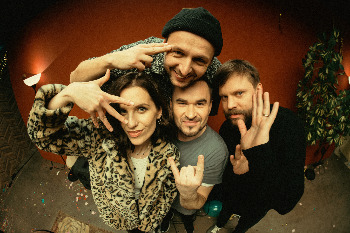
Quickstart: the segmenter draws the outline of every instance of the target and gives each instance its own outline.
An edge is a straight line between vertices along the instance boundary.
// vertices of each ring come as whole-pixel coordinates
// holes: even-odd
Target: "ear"
[[[263,87],[262,83],[258,83],[256,87],[256,91],[255,89],[256,93],[258,89],[261,89],[263,93]]]
[[[158,112],[157,119],[160,119],[162,116],[162,108],[160,108]]]
[[[209,104],[209,114],[210,114],[212,107],[213,100],[211,100]]]

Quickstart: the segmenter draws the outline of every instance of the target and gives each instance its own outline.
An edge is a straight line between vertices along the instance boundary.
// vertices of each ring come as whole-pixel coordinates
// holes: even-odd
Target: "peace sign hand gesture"
[[[251,127],[248,131],[243,120],[239,119],[237,123],[241,136],[241,147],[243,150],[267,143],[269,140],[269,135],[271,127],[277,115],[279,105],[278,101],[274,103],[270,114],[270,106],[269,93],[265,92],[263,96],[262,92],[263,92],[261,87],[258,87],[257,94],[253,95],[252,123]]]
[[[172,46],[165,43],[154,43],[150,44],[140,44],[125,50],[119,51],[112,53],[106,55],[109,61],[110,67],[117,68],[122,70],[126,70],[134,68],[138,69],[139,71],[143,71],[146,67],[150,67],[153,60],[151,56],[156,54],[170,51],[172,48]]]
[[[197,166],[192,166],[190,165],[186,167],[182,167],[180,171],[178,169],[173,159],[171,158],[168,159],[171,166],[171,169],[174,175],[175,180],[177,188],[181,196],[185,197],[186,198],[190,198],[196,195],[197,195],[197,191],[200,186],[201,186],[203,178],[204,166],[204,158],[203,154],[198,156]]]
[[[107,112],[114,117],[120,121],[126,122],[126,119],[115,110],[109,103],[117,103],[129,105],[132,105],[133,103],[118,96],[115,96],[102,91],[100,88],[103,84],[109,80],[110,75],[110,71],[108,69],[106,73],[102,78],[93,81],[87,82],[79,82],[71,83],[68,87],[63,90],[62,94],[72,102],[79,106],[83,110],[90,114],[92,120],[95,126],[99,127],[97,119],[97,115],[109,131],[113,131],[113,129],[106,117],[104,112]],[[51,106],[52,109],[56,106]]]

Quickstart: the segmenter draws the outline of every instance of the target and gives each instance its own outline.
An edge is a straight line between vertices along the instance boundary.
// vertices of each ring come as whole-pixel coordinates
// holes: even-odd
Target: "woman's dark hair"
[[[170,115],[169,104],[165,96],[154,79],[150,75],[143,72],[140,73],[136,72],[130,72],[117,78],[110,83],[110,87],[107,92],[113,95],[120,96],[120,93],[125,89],[131,87],[140,87],[147,91],[155,105],[157,109],[162,109],[162,114],[161,118],[157,121],[157,125],[155,130],[151,138],[151,142],[153,146],[159,138],[168,142],[174,139],[175,135],[175,131],[170,123]],[[130,141],[128,137],[122,128],[120,121],[112,116],[107,112],[106,116],[108,120],[112,126],[114,130],[113,135],[116,141],[117,146],[121,156],[126,157],[128,150],[134,150],[134,145]],[[120,113],[120,109],[119,104],[109,104],[114,108]]]

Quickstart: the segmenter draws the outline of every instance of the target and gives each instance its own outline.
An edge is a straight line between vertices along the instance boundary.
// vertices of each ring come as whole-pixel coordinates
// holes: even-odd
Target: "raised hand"
[[[186,197],[184,198],[191,197],[197,195],[197,191],[200,186],[201,186],[203,178],[204,166],[204,158],[203,154],[198,156],[197,166],[192,166],[182,167],[180,171],[178,169],[173,159],[171,158],[168,159],[171,166],[171,169],[174,175],[175,180],[177,188],[181,196]]]
[[[147,67],[151,67],[153,59],[151,56],[159,53],[171,51],[172,47],[166,43],[153,43],[151,44],[141,44],[122,51],[118,51],[114,53],[108,54],[111,67],[120,69],[125,70],[133,68],[139,69],[137,70],[142,71]]]
[[[127,123],[127,120],[114,109],[109,103],[119,103],[128,105],[132,105],[133,103],[120,97],[112,95],[102,91],[100,88],[103,84],[109,80],[110,75],[110,71],[108,69],[106,73],[102,78],[93,81],[87,82],[77,82],[70,84],[67,88],[63,90],[65,95],[69,96],[71,102],[73,102],[77,105],[83,110],[90,114],[92,120],[95,126],[99,128],[97,117],[98,116],[109,131],[113,131],[112,127],[105,116],[105,111],[120,121]]]
[[[247,173],[249,170],[249,163],[247,159],[244,155],[239,144],[236,147],[235,155],[231,155],[230,157],[230,161],[233,166],[233,172],[238,175],[241,175]]]
[[[263,96],[262,92],[262,88],[258,87],[257,94],[254,94],[253,99],[252,119],[252,123],[251,127],[248,131],[243,120],[238,120],[237,124],[241,135],[241,149],[247,149],[263,144],[267,143],[269,140],[269,132],[278,112],[279,104],[278,102],[274,102],[272,110],[270,113],[270,106],[269,93],[265,92]]]

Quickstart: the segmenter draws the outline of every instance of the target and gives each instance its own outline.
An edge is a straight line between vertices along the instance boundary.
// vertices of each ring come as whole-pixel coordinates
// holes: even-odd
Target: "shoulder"
[[[283,126],[295,128],[296,127],[303,127],[303,123],[301,119],[296,113],[289,109],[284,107],[279,107],[277,115],[275,121],[274,125],[279,126]]]
[[[156,143],[154,147],[154,151],[157,153],[162,154],[171,154],[175,153],[177,154],[179,153],[177,147],[172,143],[164,141],[160,139],[156,142]]]
[[[205,144],[205,146],[208,149],[213,152],[217,151],[218,152],[222,152],[225,154],[227,150],[227,147],[225,142],[221,136],[215,131],[210,127],[208,125],[203,139],[203,148]]]

